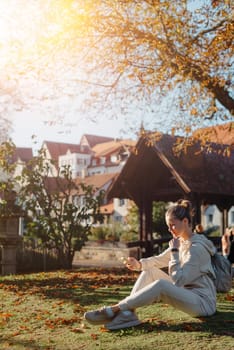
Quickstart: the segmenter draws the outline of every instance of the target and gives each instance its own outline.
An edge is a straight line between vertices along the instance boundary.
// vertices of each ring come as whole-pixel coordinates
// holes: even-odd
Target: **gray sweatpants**
[[[216,311],[216,307],[214,303],[210,303],[205,297],[199,295],[193,291],[185,288],[174,285],[170,276],[161,270],[155,267],[141,273],[134,286],[130,295],[120,302],[118,304],[121,310],[135,309],[152,303],[161,301],[170,305],[194,317],[203,316],[208,316],[213,315]]]

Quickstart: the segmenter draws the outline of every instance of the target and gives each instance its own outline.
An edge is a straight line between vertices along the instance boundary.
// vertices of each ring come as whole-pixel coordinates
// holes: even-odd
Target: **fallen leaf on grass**
[[[97,289],[101,287],[97,285],[96,285],[91,285],[90,288],[95,289]]]
[[[228,294],[226,296],[226,300],[230,301],[234,301],[234,295]]]
[[[149,317],[151,318],[146,318],[145,317],[144,322],[148,322],[159,321],[160,322],[159,318],[157,317]]]
[[[166,327],[164,326],[168,326],[168,323],[162,320],[160,320],[159,322],[158,320],[158,325],[161,326]]]
[[[110,332],[107,328],[103,327],[100,327],[100,332]]]
[[[93,334],[90,335],[93,340],[97,340],[98,339],[98,335],[96,334],[91,333]]]
[[[183,327],[184,330],[189,331],[193,331],[197,329],[190,324],[185,324]]]
[[[12,347],[12,343],[10,342],[6,342],[2,344],[5,350],[7,348],[11,349]]]
[[[4,321],[8,321],[9,318],[13,316],[11,313],[0,313],[0,318]]]
[[[12,336],[14,337],[20,335],[20,331],[17,331],[13,333]]]
[[[85,346],[88,344],[84,344],[80,345],[79,343],[79,350],[81,350],[87,347]]]
[[[95,268],[88,271],[82,271],[76,272],[72,271],[60,272],[62,271],[32,274],[30,278],[20,276],[15,278],[14,281],[6,278],[3,283],[0,283],[0,289],[14,293],[17,297],[16,304],[21,302],[19,299],[29,295],[40,295],[41,299],[45,299],[49,297],[56,297],[59,299],[70,298],[71,294],[71,290],[75,290],[79,288],[89,288],[93,290],[100,288],[104,288],[113,287],[114,284],[121,285],[119,284],[125,285],[134,282],[137,275],[129,274],[121,275],[121,271],[113,269],[112,271],[98,268],[98,269]],[[66,285],[66,289],[70,291],[66,293],[64,289],[64,285]],[[115,288],[119,290],[119,287]],[[36,280],[36,286],[35,283],[35,278]]]
[[[77,317],[67,318],[57,317],[59,318],[50,319],[45,321],[46,326],[50,328],[54,328],[56,326],[67,325],[65,326],[73,324],[79,321],[79,318]]]
[[[17,306],[23,303],[24,301],[25,303],[25,299],[21,298],[19,298],[15,300],[14,305]]]
[[[60,301],[56,302],[52,304],[52,308],[56,308],[56,307],[64,305],[64,301]]]
[[[85,323],[81,323],[80,326],[81,327],[78,327],[71,329],[71,331],[81,333],[85,333],[85,330],[89,328],[90,327],[87,327]]]
[[[76,304],[74,307],[74,312],[78,313],[82,313],[82,315],[85,311],[85,308],[79,304]]]
[[[74,328],[70,330],[73,332],[76,333],[85,333],[85,329],[77,327],[78,328]]]

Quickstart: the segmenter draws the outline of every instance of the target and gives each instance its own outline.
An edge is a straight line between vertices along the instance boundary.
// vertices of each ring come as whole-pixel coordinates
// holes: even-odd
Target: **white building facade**
[[[84,177],[87,173],[87,169],[89,166],[91,162],[91,154],[83,153],[72,153],[69,149],[65,155],[60,155],[58,165],[60,169],[69,166],[71,170],[72,176],[72,178],[80,177]]]

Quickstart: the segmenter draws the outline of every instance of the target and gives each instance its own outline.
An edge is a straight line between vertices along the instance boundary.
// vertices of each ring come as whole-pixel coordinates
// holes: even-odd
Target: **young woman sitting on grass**
[[[114,305],[100,308],[102,309],[86,312],[84,316],[88,322],[95,325],[100,324],[104,324],[107,329],[112,330],[120,329],[139,325],[141,322],[138,318],[135,311],[138,308],[152,303],[161,301],[170,305],[194,317],[205,316],[212,316],[216,311],[216,290],[213,282],[214,272],[211,263],[211,256],[215,253],[216,249],[211,241],[203,235],[192,232],[192,207],[190,202],[186,200],[179,200],[177,203],[170,206],[166,213],[165,217],[168,228],[173,237],[169,243],[169,247],[160,255],[142,259],[139,261],[132,257],[127,258],[126,267],[130,270],[142,271],[133,288],[129,296]],[[161,268],[168,266],[168,274],[162,271]]]

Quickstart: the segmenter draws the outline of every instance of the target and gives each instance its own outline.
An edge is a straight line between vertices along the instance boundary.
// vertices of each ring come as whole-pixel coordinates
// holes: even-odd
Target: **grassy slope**
[[[118,349],[125,350],[170,349],[203,350],[234,350],[234,288],[230,293],[218,295],[218,310],[216,315],[205,319],[192,318],[164,304],[155,304],[138,310],[139,317],[144,321],[142,325],[135,328],[112,332],[108,332],[101,327],[88,325],[83,319],[84,311],[117,301],[128,294],[137,275],[121,270],[92,270],[83,270],[67,272],[63,271],[4,277],[0,278],[0,350],[10,349],[15,350],[28,349],[61,350],[96,349],[101,350]]]

